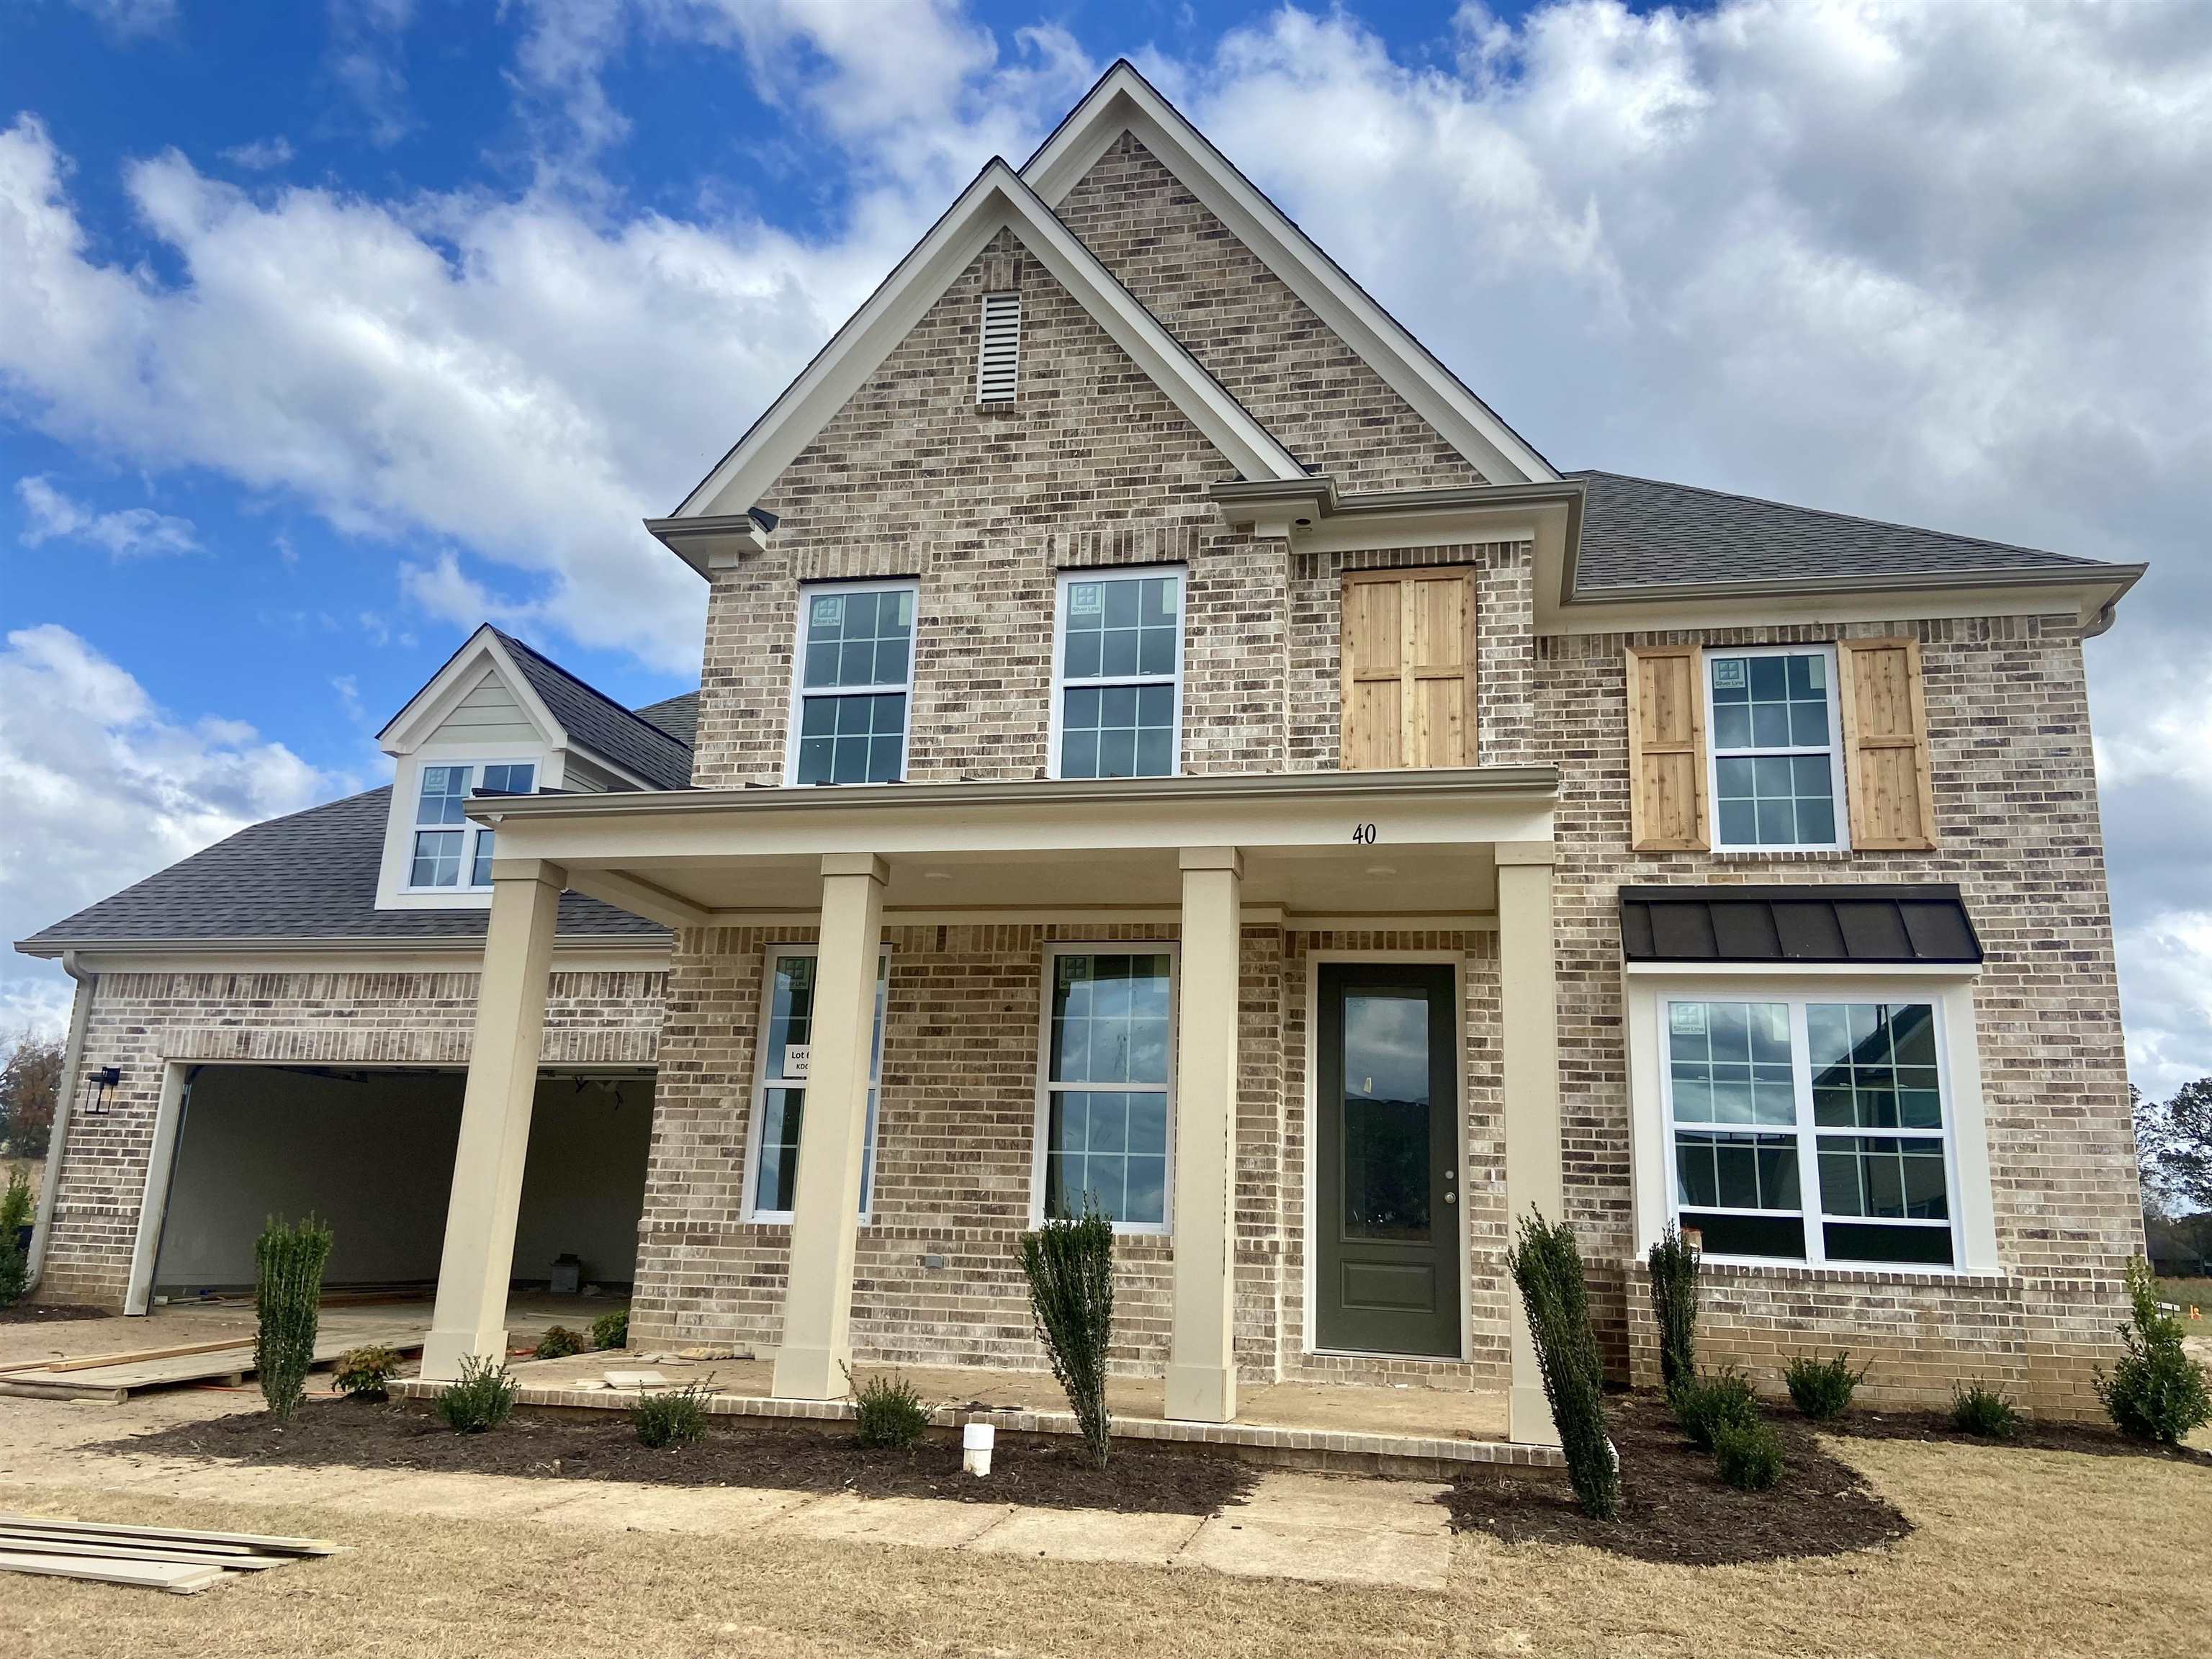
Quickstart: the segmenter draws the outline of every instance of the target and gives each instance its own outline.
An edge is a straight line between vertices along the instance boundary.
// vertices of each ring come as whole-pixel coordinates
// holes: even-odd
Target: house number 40
[[[1371,822],[1356,824],[1352,833],[1352,840],[1355,844],[1366,845],[1375,844],[1377,839],[1376,825]]]

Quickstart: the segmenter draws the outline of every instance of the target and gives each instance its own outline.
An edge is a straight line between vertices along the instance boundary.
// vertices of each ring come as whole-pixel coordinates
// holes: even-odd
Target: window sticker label
[[[1103,585],[1096,583],[1079,583],[1071,585],[1069,591],[1069,611],[1071,616],[1096,616],[1100,613],[1103,603]]]
[[[911,626],[913,618],[914,593],[910,591],[901,591],[897,596],[896,616],[898,627],[907,628]]]
[[[1706,1012],[1704,1005],[1697,1003],[1672,1003],[1670,1006],[1670,1030],[1673,1034],[1686,1036],[1703,1036],[1706,1030]]]
[[[1743,659],[1716,658],[1713,663],[1713,684],[1717,690],[1737,690],[1745,687],[1747,664]]]
[[[824,595],[817,597],[812,603],[812,621],[815,626],[828,627],[842,627],[843,621],[844,600],[842,595]]]
[[[783,1050],[781,1079],[786,1081],[803,1081],[808,1079],[811,1056],[811,1044],[787,1044]]]
[[[1810,689],[1818,691],[1825,690],[1826,656],[1815,653],[1807,659],[1808,682]]]

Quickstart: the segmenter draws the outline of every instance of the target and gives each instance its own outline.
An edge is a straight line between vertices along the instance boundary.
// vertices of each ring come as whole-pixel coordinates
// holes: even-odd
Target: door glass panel
[[[1419,1241],[1430,1237],[1431,1191],[1429,1000],[1420,990],[1347,990],[1343,999],[1343,1226],[1346,1237]]]

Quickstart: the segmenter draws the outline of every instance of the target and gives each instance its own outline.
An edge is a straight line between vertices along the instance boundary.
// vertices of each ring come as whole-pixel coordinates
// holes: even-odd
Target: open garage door
[[[335,1236],[326,1286],[431,1289],[438,1275],[465,1077],[462,1071],[210,1064],[188,1069],[180,1091],[166,1193],[149,1181],[145,1225],[155,1230],[149,1291],[173,1297],[254,1284],[254,1241],[270,1215],[327,1219]],[[512,1273],[518,1285],[544,1286],[559,1279],[569,1256],[582,1283],[626,1287],[634,1277],[653,1098],[649,1072],[564,1072],[541,1075],[533,1112]]]

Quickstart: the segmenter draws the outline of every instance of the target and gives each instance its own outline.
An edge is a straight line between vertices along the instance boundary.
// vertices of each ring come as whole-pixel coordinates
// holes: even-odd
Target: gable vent
[[[989,293],[983,296],[978,372],[978,402],[984,404],[1011,403],[1016,400],[1020,335],[1020,301],[1018,292]]]

